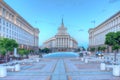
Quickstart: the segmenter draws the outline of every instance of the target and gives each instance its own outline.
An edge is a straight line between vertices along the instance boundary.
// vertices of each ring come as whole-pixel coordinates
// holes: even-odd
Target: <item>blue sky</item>
[[[67,28],[68,29],[68,33],[78,41],[80,47],[81,46],[85,46],[85,48],[88,44],[88,29],[97,26],[98,25],[120,10],[120,0],[3,0],[8,4],[18,13],[33,26],[37,28],[39,28],[40,32],[39,37],[39,45],[41,46],[44,41],[54,36],[57,32],[58,27],[61,25],[61,19],[63,16],[64,20],[64,24]],[[95,26],[94,25],[94,23],[91,22],[95,20]]]

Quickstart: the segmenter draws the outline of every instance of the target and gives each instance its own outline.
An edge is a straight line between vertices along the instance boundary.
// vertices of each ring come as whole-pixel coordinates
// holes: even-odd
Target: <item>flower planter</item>
[[[81,61],[84,61],[84,58],[81,58]]]
[[[104,71],[106,69],[105,64],[106,63],[101,63],[100,66],[100,70]]]
[[[2,66],[0,68],[0,77],[4,77],[7,76],[7,71],[6,67]]]
[[[88,59],[85,59],[85,63],[88,63]]]
[[[20,71],[20,64],[16,64],[15,67],[15,71]]]
[[[113,70],[113,75],[116,76],[120,76],[120,66],[118,65],[114,65]]]

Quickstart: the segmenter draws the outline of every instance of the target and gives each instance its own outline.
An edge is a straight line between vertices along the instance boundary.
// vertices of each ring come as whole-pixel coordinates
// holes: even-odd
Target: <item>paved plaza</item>
[[[120,80],[120,77],[114,77],[112,74],[112,70],[108,71],[100,71],[100,63],[90,63],[86,64],[83,62],[82,62],[80,58],[52,58],[50,59],[44,58],[39,61],[41,62],[37,62],[30,64],[25,64],[21,65],[21,71],[19,72],[8,72],[7,76],[3,78],[0,78],[0,80]]]

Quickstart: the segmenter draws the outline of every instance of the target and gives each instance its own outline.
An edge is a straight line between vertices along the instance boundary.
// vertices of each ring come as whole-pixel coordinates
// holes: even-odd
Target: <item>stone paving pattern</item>
[[[112,71],[100,71],[100,63],[90,63],[86,64],[83,62],[78,58],[56,58],[48,59],[44,58],[39,62],[34,63],[30,64],[27,64],[21,65],[21,71],[19,72],[8,72],[7,76],[3,78],[0,78],[0,80],[120,80],[120,77],[115,77],[112,75]]]

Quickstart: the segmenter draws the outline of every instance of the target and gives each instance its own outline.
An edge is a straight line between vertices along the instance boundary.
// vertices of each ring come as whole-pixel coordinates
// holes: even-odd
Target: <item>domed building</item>
[[[65,52],[70,51],[75,51],[73,50],[77,49],[78,45],[77,41],[73,38],[67,33],[67,28],[64,26],[63,19],[62,20],[61,26],[58,28],[58,33],[53,37],[44,42],[43,46],[44,48],[48,48],[52,50],[52,52],[63,51],[67,51]]]

